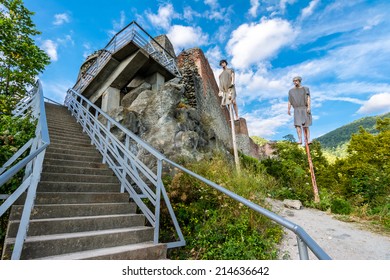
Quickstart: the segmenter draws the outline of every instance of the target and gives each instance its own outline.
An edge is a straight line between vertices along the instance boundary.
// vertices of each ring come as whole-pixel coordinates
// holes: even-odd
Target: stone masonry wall
[[[188,100],[188,104],[192,107],[197,108],[204,121],[210,125],[219,139],[228,147],[232,147],[231,133],[228,121],[229,119],[228,111],[220,106],[221,102],[221,97],[218,96],[218,86],[215,80],[213,72],[202,50],[198,48],[193,48],[180,53],[177,58],[177,63],[180,70],[183,75],[183,79],[180,83],[184,84],[186,89],[185,96]]]

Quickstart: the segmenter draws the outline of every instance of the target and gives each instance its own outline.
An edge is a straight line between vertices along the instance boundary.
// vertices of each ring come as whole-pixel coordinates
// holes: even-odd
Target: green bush
[[[352,212],[352,207],[349,202],[341,198],[337,198],[331,201],[331,212],[335,214],[348,215]]]
[[[30,123],[29,117],[23,118],[16,118],[9,115],[2,114],[0,117],[0,168],[10,158],[32,137],[35,135],[35,123]],[[16,174],[6,183],[2,186],[0,186],[0,194],[11,194],[21,183],[24,173],[24,168]],[[1,251],[7,228],[9,211],[0,217],[0,251]],[[20,157],[22,158],[29,152],[27,151]]]
[[[188,175],[180,172],[170,178],[166,177],[165,182],[168,193],[187,243],[186,247],[169,250],[169,258],[174,259],[274,259],[278,256],[276,246],[282,238],[282,229],[265,217],[259,214]],[[212,181],[256,203],[261,205],[267,188],[275,181],[262,172],[254,173],[243,168],[240,175],[236,173],[233,166],[217,154],[213,159],[205,160],[195,163],[187,163],[186,167]],[[174,237],[169,233],[170,222],[163,218],[164,229],[163,234],[165,240],[170,240]],[[165,212],[162,216],[167,217]]]

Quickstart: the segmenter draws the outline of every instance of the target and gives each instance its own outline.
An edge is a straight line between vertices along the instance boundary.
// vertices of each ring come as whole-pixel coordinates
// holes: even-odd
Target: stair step
[[[39,260],[152,260],[165,259],[166,257],[167,248],[165,244],[158,244],[154,245],[153,242],[146,242],[140,243],[113,247],[100,249],[91,250],[69,254],[58,255],[42,258]]]
[[[114,175],[113,171],[106,166],[100,168],[78,167],[63,166],[49,165],[44,165],[43,168],[43,172],[58,173],[78,174],[93,175],[101,175],[112,176]]]
[[[73,174],[57,173],[47,172],[43,172],[41,175],[41,181],[51,181],[55,180],[59,182],[83,182],[104,183],[117,183],[119,182],[118,178],[114,176],[99,175],[95,175]]]
[[[49,151],[45,153],[45,160],[48,159],[64,160],[77,161],[89,162],[100,163],[102,162],[102,156],[97,155],[95,156],[87,156],[73,155],[58,153],[53,153]]]
[[[71,192],[72,193],[66,192],[37,192],[35,201],[35,205],[63,204],[75,204],[98,203],[124,203],[129,202],[129,194],[125,193],[106,193],[108,192],[101,193],[87,192],[89,193]],[[22,194],[20,198],[16,200],[15,205],[24,205],[26,194]]]
[[[120,183],[100,183],[78,182],[65,182],[47,181],[44,182],[40,182],[38,186],[38,191],[41,192],[118,192],[120,189]]]
[[[61,218],[62,217],[87,216],[98,216],[103,215],[122,214],[126,214],[135,213],[136,209],[136,204],[127,202],[125,203],[99,203],[77,204],[59,204],[39,205],[35,205],[32,211],[31,215],[31,219]],[[13,205],[12,209],[9,220],[20,220],[23,209],[23,205]]]
[[[49,134],[50,138],[51,145],[59,144],[66,145],[76,146],[83,145],[91,145],[91,139],[89,138],[73,138],[70,136],[61,136]]]
[[[45,157],[44,164],[43,162],[43,167],[48,166],[61,166],[80,167],[90,168],[109,169],[107,165],[100,162],[77,161],[73,160],[68,160],[49,158]]]
[[[100,153],[96,150],[88,150],[82,151],[70,149],[66,149],[58,148],[54,145],[50,145],[47,149],[47,152],[54,153],[66,154],[71,155],[88,156],[92,156],[92,157],[97,155],[100,156]]]
[[[94,145],[89,144],[91,143],[85,144],[73,144],[68,142],[58,143],[57,142],[55,143],[51,142],[51,144],[49,147],[57,149],[61,149],[79,151],[97,151]]]
[[[75,232],[91,231],[130,227],[139,226],[145,226],[145,219],[144,215],[138,214],[120,214],[118,215],[85,216],[77,217],[58,218],[40,219],[31,220],[28,231],[28,236],[48,235]],[[18,219],[10,222],[7,236],[10,238],[15,238],[17,233],[20,222]]]
[[[74,141],[72,140],[81,141],[90,141],[90,139],[87,134],[80,132],[82,133],[70,134],[65,132],[53,131],[49,131],[49,136],[58,139],[65,139],[70,142]]]
[[[48,126],[55,127],[64,127],[77,128],[81,129],[81,125],[77,122],[76,118],[72,117],[70,115],[65,118],[60,118],[62,119],[57,120],[53,118],[48,119]]]
[[[37,236],[27,237],[24,244],[22,252],[21,259],[32,259],[45,257],[53,255],[80,252],[86,250],[91,250],[138,243],[152,240],[154,229],[150,227],[143,226],[105,230],[69,233]],[[10,249],[15,242],[15,238],[8,238],[5,243],[5,255],[10,255]]]
[[[50,124],[48,124],[48,127],[49,133],[53,133],[62,134],[64,133],[74,135],[78,135],[83,134],[83,130],[82,130],[81,126],[73,127],[72,125],[71,127],[67,125],[68,126],[58,126]]]

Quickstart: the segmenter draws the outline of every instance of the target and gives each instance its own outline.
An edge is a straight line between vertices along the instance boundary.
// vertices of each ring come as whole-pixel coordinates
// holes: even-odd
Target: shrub
[[[352,212],[352,207],[349,202],[341,198],[337,198],[331,201],[331,212],[335,214],[348,215]]]
[[[261,215],[186,174],[179,172],[171,178],[165,177],[166,187],[179,222],[187,243],[186,247],[169,250],[169,258],[174,259],[273,259],[277,257],[277,251],[276,246],[282,237],[282,229],[267,218]],[[253,173],[243,168],[240,175],[235,172],[234,167],[219,155],[215,155],[213,159],[205,160],[195,163],[187,163],[186,167],[212,181],[258,204],[262,203],[268,185],[273,183],[273,179],[263,173]],[[169,222],[163,218],[163,223],[166,228],[163,233],[165,240],[173,239],[168,232]]]

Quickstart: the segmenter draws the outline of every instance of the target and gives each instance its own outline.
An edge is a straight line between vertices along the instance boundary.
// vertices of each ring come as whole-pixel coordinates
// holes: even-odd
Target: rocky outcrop
[[[220,105],[222,100],[218,95],[219,89],[212,70],[202,50],[198,48],[194,48],[181,52],[176,59],[177,65],[183,77],[168,81],[157,89],[147,82],[147,78],[140,75],[135,76],[128,85],[121,90],[120,106],[107,113],[145,141],[171,159],[185,158],[198,160],[213,153],[217,149],[232,151],[233,144],[231,127],[228,110]],[[239,150],[245,154],[258,158],[262,158],[262,149],[256,145],[248,135],[248,130],[245,119],[241,118],[238,122],[235,122],[236,142]],[[173,46],[165,35],[160,35],[151,43],[161,46],[175,57]],[[118,138],[124,138],[117,131]],[[88,63],[92,62],[94,58],[90,57]]]
[[[107,113],[120,122],[131,131],[139,136],[156,149],[171,159],[181,159],[185,158],[195,160],[199,160],[210,153],[219,146],[223,146],[217,138],[206,117],[202,115],[196,108],[186,105],[182,102],[185,91],[185,86],[181,84],[179,77],[167,82],[159,91],[152,91],[149,84],[143,83],[126,94],[124,96],[121,102],[121,106]],[[120,138],[124,136],[117,133],[117,137]]]

